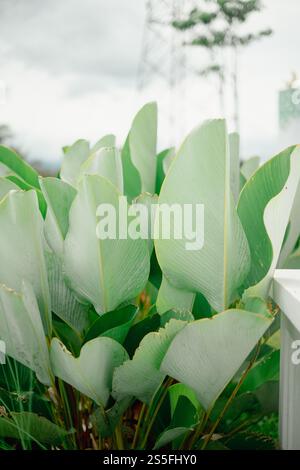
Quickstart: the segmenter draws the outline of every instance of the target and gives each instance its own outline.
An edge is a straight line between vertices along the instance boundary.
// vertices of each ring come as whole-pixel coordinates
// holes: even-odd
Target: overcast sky
[[[120,144],[125,137],[134,114],[142,103],[149,99],[157,99],[162,115],[159,136],[160,146],[168,145],[170,138],[167,116],[170,96],[167,83],[162,80],[154,80],[141,94],[136,91],[137,75],[141,58],[145,17],[145,0],[136,0],[0,0],[1,27],[0,32],[0,80],[6,85],[6,101],[0,105],[0,123],[8,123],[14,134],[14,143],[32,159],[40,159],[57,164],[61,156],[61,147],[79,138],[86,138],[94,142],[105,133],[112,132],[117,134]],[[278,137],[278,92],[290,77],[292,71],[300,72],[299,36],[300,0],[264,0],[265,11],[252,17],[250,26],[255,29],[270,27],[275,30],[273,36],[247,48],[240,57],[241,134],[243,155],[261,154],[264,158],[281,149]],[[183,125],[176,130],[176,144],[182,138],[181,134],[206,118],[218,117],[219,112],[214,85],[205,83],[189,73],[185,85],[186,101]],[[193,51],[190,59],[196,69],[202,58],[202,51]]]

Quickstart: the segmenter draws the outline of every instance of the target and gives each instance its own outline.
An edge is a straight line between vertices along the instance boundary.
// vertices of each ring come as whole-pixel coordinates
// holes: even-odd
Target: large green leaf
[[[271,323],[272,318],[250,312],[233,309],[219,314],[210,319],[203,319],[190,323],[180,332],[175,337],[165,355],[160,368],[161,372],[167,374],[190,387],[195,391],[202,406],[207,410],[213,404],[227,384],[232,378]]]
[[[232,191],[235,202],[239,201],[238,200],[240,189],[240,163],[239,159],[240,147],[240,141],[238,133],[230,133],[229,136],[230,160],[231,187],[231,191]]]
[[[270,283],[277,265],[281,248],[284,238],[300,177],[300,147],[290,147],[261,166],[248,181],[241,192],[238,204],[238,213],[248,239],[251,255],[251,267],[245,282],[245,287],[251,286],[246,295],[259,296],[265,298],[268,294]]]
[[[180,309],[186,309],[192,311],[195,298],[195,294],[175,287],[169,282],[164,275],[160,286],[156,303],[157,309],[159,314],[163,314],[169,310],[173,308]]]
[[[137,230],[141,233],[141,237],[147,241],[150,256],[152,255],[154,244],[153,240],[154,236],[154,228],[155,216],[157,208],[158,202],[158,197],[156,194],[152,195],[148,193],[142,193],[136,198],[132,202],[130,210],[132,216],[137,216]]]
[[[97,141],[95,145],[92,147],[91,152],[92,153],[96,152],[97,151],[101,148],[106,147],[115,147],[116,145],[116,137],[112,134],[107,134]]]
[[[44,250],[43,220],[39,210],[36,193],[32,191],[24,192],[18,191],[10,192],[0,203],[0,282],[20,293],[23,280],[28,281],[32,286],[36,295],[42,319],[46,334],[50,334],[51,330],[51,316],[50,297]]]
[[[100,204],[109,204],[115,208],[117,221],[119,214],[119,194],[116,188],[105,178],[95,175],[84,176],[79,186],[78,193],[70,210],[69,229],[65,242],[64,267],[70,285],[80,298],[93,304],[98,313],[103,313],[114,309],[124,302],[132,299],[141,291],[147,282],[150,266],[149,255],[146,241],[141,239],[134,240],[130,238],[125,239],[99,239],[96,232],[98,222],[97,209]],[[121,222],[122,229],[126,222]]]
[[[76,195],[76,190],[70,185],[57,178],[48,177],[46,178],[40,178],[40,184],[45,198],[47,202],[47,213],[45,221],[45,234],[48,244],[56,254],[62,256],[63,252],[63,243],[68,230],[69,222],[69,213],[71,205]]]
[[[69,433],[64,429],[58,426],[47,419],[30,412],[11,412],[10,418],[4,417],[0,417],[0,437],[7,438],[11,438],[25,440],[32,440],[38,443],[55,445],[60,443]]]
[[[289,223],[286,237],[284,241],[282,249],[280,255],[279,263],[279,267],[283,267],[287,260],[289,255],[294,254],[293,251],[295,247],[297,241],[300,235],[300,184],[298,184],[298,188],[295,197],[292,209],[290,215]]]
[[[157,107],[156,103],[148,103],[138,112],[134,119],[122,152],[122,156],[124,179],[124,188],[125,194],[132,198],[136,197],[142,192],[147,192],[151,194],[155,193],[156,173],[156,154],[157,132]]]
[[[95,174],[107,178],[110,182],[116,186],[121,193],[123,193],[123,175],[122,162],[120,153],[118,149],[113,147],[104,147],[92,154],[81,166],[79,179],[84,175],[91,175]]]
[[[75,142],[72,146],[68,147],[63,157],[60,174],[61,178],[66,182],[70,184],[75,187],[77,187],[77,184],[80,173],[80,168],[84,161],[89,157],[90,151],[89,143],[85,140],[82,139]]]
[[[89,341],[97,337],[102,336],[109,337],[123,344],[136,316],[138,309],[135,305],[129,305],[114,311],[105,313],[96,320],[89,329],[85,337],[85,342]]]
[[[41,382],[48,385],[52,384],[52,378],[47,345],[38,307],[34,293],[30,285],[23,283],[21,293],[16,292],[3,286],[0,286],[0,338],[5,341],[7,354],[34,371]]]
[[[98,404],[105,407],[110,396],[113,372],[115,368],[121,365],[128,357],[124,348],[117,342],[110,338],[103,337],[99,337],[85,344],[82,348],[78,358],[73,357],[61,342],[56,338],[52,339],[50,353],[52,368],[55,375],[71,385],[85,395],[91,398]]]
[[[18,176],[32,187],[39,188],[38,172],[34,169],[13,150],[2,145],[0,147],[0,162],[4,165],[14,174]]]
[[[185,327],[186,322],[178,320],[171,320],[165,327],[156,332],[150,333],[144,337],[134,355],[133,359],[126,362],[120,367],[116,369],[113,379],[113,395],[116,399],[120,400],[128,396],[134,396],[144,402],[149,403],[153,396],[165,377],[165,374],[159,370],[162,361],[167,350],[173,339],[180,330]]]
[[[190,134],[182,145],[169,170],[161,189],[159,204],[179,204],[183,209],[183,204],[192,204],[195,220],[196,204],[204,204],[204,245],[202,249],[194,250],[187,250],[186,243],[191,241],[184,237],[176,240],[172,235],[170,240],[161,237],[155,241],[157,257],[163,272],[171,284],[178,288],[192,292],[201,292],[216,311],[222,310],[229,306],[237,297],[237,290],[248,273],[250,260],[247,240],[237,214],[230,186],[230,162],[229,147],[225,123],[223,120],[214,120],[205,123]],[[156,219],[157,233],[161,228],[161,220],[157,214]]]
[[[47,252],[46,254],[48,277],[51,300],[52,311],[72,328],[81,336],[83,337],[84,332],[89,328],[91,324],[89,311],[90,311],[91,306],[80,303],[76,298],[73,291],[66,284],[63,273],[62,261],[55,253]]]

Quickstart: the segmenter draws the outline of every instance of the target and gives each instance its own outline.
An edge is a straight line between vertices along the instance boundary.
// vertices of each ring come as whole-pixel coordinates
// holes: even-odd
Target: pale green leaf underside
[[[238,200],[240,189],[240,163],[239,159],[240,147],[240,141],[238,133],[230,133],[229,136],[230,161],[231,186],[231,190],[233,194],[234,200],[236,203]]]
[[[48,243],[51,248],[57,255],[62,256],[63,252],[63,242],[68,230],[69,220],[69,210],[76,195],[76,191],[72,186],[57,178],[49,177],[44,178],[40,178],[40,183],[43,194],[47,203],[47,212],[45,222],[45,236]]]
[[[69,230],[65,240],[64,263],[64,270],[71,287],[82,300],[92,303],[100,314],[114,309],[124,302],[132,299],[142,290],[148,279],[150,260],[146,240],[118,239],[99,239],[95,231],[100,218],[96,214],[99,204],[106,203],[111,204],[116,210],[117,220],[119,212],[119,194],[116,188],[105,178],[95,175],[84,176],[79,186],[78,193],[70,210],[69,223]]]
[[[159,203],[174,204],[193,204],[195,220],[195,204],[204,204],[204,245],[202,249],[195,251],[188,251],[185,245],[188,240],[184,237],[180,241],[173,238],[169,240],[160,239],[155,240],[157,257],[162,270],[172,285],[191,292],[201,292],[216,311],[225,310],[237,296],[237,289],[242,283],[249,269],[249,246],[237,214],[230,186],[230,162],[229,147],[225,124],[223,120],[206,121],[201,127],[194,130],[187,138],[180,149],[168,172],[160,193]],[[160,218],[156,217],[156,225]]]
[[[244,161],[241,167],[241,173],[243,177],[244,177],[246,181],[252,176],[259,167],[260,162],[260,158],[258,156],[254,156]]]
[[[142,192],[147,192],[151,194],[155,193],[156,171],[156,156],[157,134],[157,107],[156,103],[148,103],[138,112],[134,119],[123,149],[122,154],[124,176],[125,188],[125,194],[131,197],[135,197]]]
[[[63,157],[60,174],[62,180],[75,187],[77,186],[77,182],[80,172],[80,168],[82,164],[89,156],[90,152],[89,143],[85,140],[82,139],[77,141],[71,146],[67,150]]]
[[[144,337],[135,353],[133,359],[126,362],[120,367],[115,372],[113,380],[113,396],[119,400],[127,396],[134,396],[146,403],[150,402],[154,394],[163,381],[165,374],[159,370],[160,365],[169,346],[176,335],[187,323],[179,320],[171,320],[165,327],[156,332],[150,333]]]
[[[157,105],[153,102],[145,105],[137,114],[134,119],[129,136],[129,143],[131,159],[133,164],[137,169],[141,177],[142,187],[142,192],[148,192],[152,194],[155,192],[156,166],[156,158],[157,130]]]
[[[34,293],[30,285],[23,283],[22,288],[22,292],[18,293],[1,285],[0,288],[0,338],[5,341],[7,354],[21,363],[34,371],[41,382],[47,385],[52,385],[51,372],[48,349],[45,335],[38,307]]]
[[[92,399],[98,404],[105,407],[108,401],[111,392],[112,378],[114,369],[122,364],[128,357],[124,348],[117,342],[110,338],[103,337],[99,337],[85,344],[82,348],[79,357],[75,358],[56,337],[52,340],[50,353],[52,368],[55,375],[71,385],[79,391]]]
[[[169,310],[174,308],[179,309],[184,309],[192,311],[193,305],[195,298],[195,294],[190,292],[185,291],[177,288],[170,284],[164,275],[159,289],[156,305],[158,312],[161,315]]]
[[[161,371],[192,388],[196,393],[201,404],[206,410],[211,406],[237,371],[271,323],[273,319],[242,310],[229,310],[215,316],[211,319],[203,319],[188,324],[173,340],[161,364]]]
[[[0,203],[0,283],[19,292],[21,291],[23,279],[28,281],[32,286],[37,299],[44,327],[47,334],[51,333],[51,314],[50,297],[44,253],[44,249],[45,243],[43,231],[43,220],[39,210],[37,198],[35,191],[31,190],[26,192],[18,191],[11,191]]]
[[[116,139],[115,135],[111,134],[107,134],[97,141],[95,145],[92,147],[91,152],[92,153],[96,152],[97,151],[101,148],[106,147],[115,147],[116,145]]]
[[[123,193],[123,173],[121,157],[120,153],[118,149],[113,147],[105,147],[97,149],[99,150],[94,153],[81,165],[79,179],[80,180],[82,176],[87,175],[91,175],[95,174],[107,178],[110,182],[116,186],[121,193]]]
[[[247,295],[267,297],[271,280],[278,261],[290,215],[300,176],[300,147],[291,147],[273,158],[260,167],[245,185],[241,193],[238,205],[238,212],[248,239],[251,255],[251,267],[244,287],[253,286],[248,290]]]
[[[52,310],[53,312],[81,335],[90,326],[89,313],[90,306],[80,303],[76,298],[73,291],[66,284],[63,273],[62,262],[60,258],[54,253],[47,252],[46,255],[48,276]]]

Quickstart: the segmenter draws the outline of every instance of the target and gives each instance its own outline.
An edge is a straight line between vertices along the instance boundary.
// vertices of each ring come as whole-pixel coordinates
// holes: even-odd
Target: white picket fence
[[[273,299],[279,306],[281,310],[281,349],[280,372],[280,402],[279,406],[280,416],[280,443],[281,449],[288,450],[300,450],[300,363],[300,354],[296,353],[300,350],[300,270],[276,270],[273,286]]]

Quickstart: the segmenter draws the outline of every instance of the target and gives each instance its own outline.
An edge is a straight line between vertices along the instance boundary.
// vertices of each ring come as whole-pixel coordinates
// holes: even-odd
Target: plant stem
[[[205,413],[204,413],[203,417],[190,441],[189,448],[191,450],[200,436],[208,421],[212,408],[211,408]]]
[[[115,430],[115,436],[117,448],[117,450],[124,450],[124,444],[123,440],[121,424],[121,420],[116,427]]]
[[[168,392],[168,385],[166,384],[163,392],[156,406],[150,421],[145,435],[142,443],[141,448],[143,449],[146,445],[149,435],[154,423],[160,409]]]
[[[130,448],[134,449],[137,443],[139,431],[141,426],[142,419],[145,413],[146,408],[146,404],[144,403],[142,406],[141,410],[139,414],[138,422],[136,428],[132,445],[132,447]]]
[[[253,358],[252,359],[246,369],[243,373],[239,381],[228,400],[218,418],[213,425],[211,430],[207,436],[206,437],[203,445],[201,449],[202,450],[204,450],[211,439],[216,429],[220,423],[222,419],[226,413],[232,402],[236,396],[240,388],[256,360],[260,349],[260,341],[257,346],[256,351]]]

